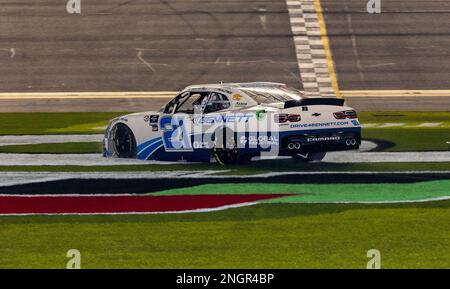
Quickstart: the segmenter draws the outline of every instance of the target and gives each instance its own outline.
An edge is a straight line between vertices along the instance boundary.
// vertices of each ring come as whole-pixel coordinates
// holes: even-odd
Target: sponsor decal
[[[354,126],[360,126],[360,124],[357,120],[353,120],[351,121]]]
[[[341,137],[337,136],[331,136],[329,137],[309,137],[306,139],[308,143],[309,142],[315,142],[332,141],[337,141],[341,139]]]
[[[159,119],[159,115],[152,115],[148,117],[150,118],[149,119],[150,123],[157,123]]]
[[[254,115],[247,114],[245,115],[228,115],[224,116],[220,115],[210,116],[203,116],[195,117],[194,119],[194,123],[199,124],[204,124],[223,123],[227,123],[244,122],[248,122],[253,116]]]
[[[239,141],[242,146],[245,146],[247,142],[247,137],[245,136],[241,136]]]
[[[256,111],[256,119],[260,121],[261,120],[265,119],[266,115],[266,111],[264,110],[258,110],[260,111]]]
[[[248,143],[251,146],[255,147],[259,145],[265,147],[273,145],[278,145],[279,143],[279,137],[276,135],[267,136],[267,135],[256,136],[254,135],[250,135],[249,137],[243,136],[241,136],[239,140],[240,144],[244,146]]]
[[[211,148],[210,143],[209,143],[206,141],[194,141],[193,144],[193,148],[196,149],[207,148]]]
[[[237,102],[235,106],[238,107],[244,107],[248,105],[248,103],[242,102]]]
[[[316,113],[318,112],[314,113],[313,112],[312,116],[317,117],[321,115],[321,113]]]
[[[165,131],[161,134],[166,152],[177,151],[191,151],[193,150],[189,133],[190,127],[185,126],[190,123],[182,116],[166,116],[161,118],[160,123],[160,127]]]
[[[149,122],[149,125],[152,126],[152,124],[157,124],[159,119],[159,115],[145,115],[144,118],[144,122]],[[153,131],[155,131],[154,129]]]
[[[233,100],[238,101],[243,97],[241,95],[236,93],[236,95],[235,93],[232,97]]]
[[[316,123],[298,124],[292,124],[291,123],[290,128],[299,128],[316,127],[321,127],[340,126],[344,126],[349,124],[349,122],[347,121],[342,121],[340,122],[330,122]]]

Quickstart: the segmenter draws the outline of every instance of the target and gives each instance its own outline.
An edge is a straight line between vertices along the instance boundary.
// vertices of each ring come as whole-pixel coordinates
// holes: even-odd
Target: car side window
[[[227,109],[230,107],[230,102],[226,96],[220,93],[212,92],[209,96],[204,109],[204,113],[211,113]]]
[[[203,104],[207,98],[209,94],[208,92],[191,92],[189,95],[181,100],[175,109],[175,113],[182,113],[193,114],[196,107],[197,106]]]
[[[165,113],[174,113],[174,110],[189,96],[189,92],[185,92],[183,93],[178,95],[173,99],[165,106],[161,110]]]

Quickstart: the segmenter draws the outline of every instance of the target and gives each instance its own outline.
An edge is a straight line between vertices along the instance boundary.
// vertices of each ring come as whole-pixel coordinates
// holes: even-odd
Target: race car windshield
[[[299,100],[304,97],[300,92],[292,89],[286,88],[280,88],[246,88],[241,90],[253,99],[258,103],[269,103],[284,102],[292,100]]]

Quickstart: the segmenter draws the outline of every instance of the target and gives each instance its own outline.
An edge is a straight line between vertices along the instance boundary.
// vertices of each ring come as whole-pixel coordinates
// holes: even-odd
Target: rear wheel
[[[229,130],[226,134],[225,131],[222,135],[216,134],[214,135],[214,139],[213,154],[216,160],[219,164],[224,165],[245,164],[251,160],[251,155],[244,155],[240,153],[237,147],[236,135]]]
[[[120,158],[135,158],[137,153],[136,150],[136,142],[135,137],[131,129],[125,124],[120,123],[115,126],[112,134],[113,138],[113,142],[116,155]]]
[[[319,162],[325,157],[326,153],[327,152],[317,152],[313,153],[305,153],[301,154],[299,153],[292,156],[296,161],[307,163],[314,162]]]

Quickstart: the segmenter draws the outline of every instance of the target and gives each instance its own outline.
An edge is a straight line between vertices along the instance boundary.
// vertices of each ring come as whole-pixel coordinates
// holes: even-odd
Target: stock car
[[[301,91],[289,87],[282,83],[260,82],[251,83],[226,83],[188,86],[158,111],[135,113],[115,118],[109,124],[106,130],[103,145],[103,157],[133,158],[144,160],[202,162],[217,162],[221,164],[233,164],[249,162],[255,156],[271,158],[281,156],[290,156],[301,162],[314,162],[321,161],[327,152],[342,150],[358,150],[361,143],[361,127],[354,108],[345,106],[344,99],[332,98],[309,98]]]

